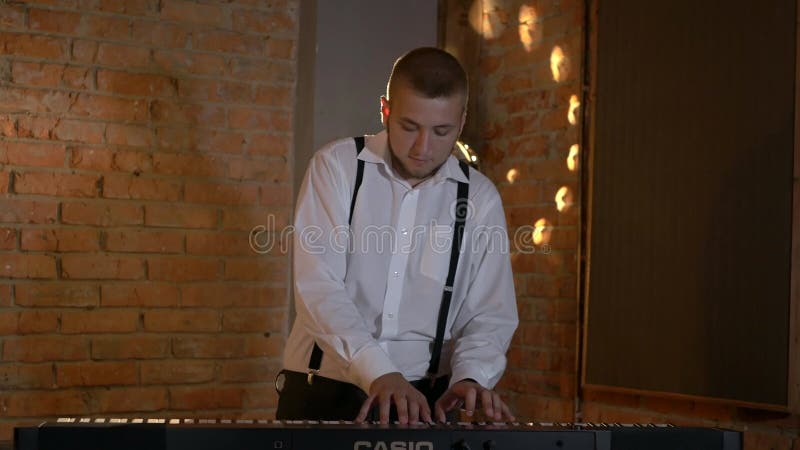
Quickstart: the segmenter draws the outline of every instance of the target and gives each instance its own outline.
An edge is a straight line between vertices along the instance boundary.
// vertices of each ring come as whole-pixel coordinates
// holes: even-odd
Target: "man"
[[[380,105],[385,131],[371,137],[339,140],[318,151],[312,159],[299,194],[295,218],[294,275],[297,317],[287,342],[277,418],[281,419],[396,420],[402,423],[452,419],[461,407],[470,416],[478,406],[490,420],[514,420],[500,396],[491,390],[505,370],[505,353],[518,322],[503,208],[497,190],[487,178],[457,161],[451,152],[465,122],[468,91],[465,71],[453,56],[437,48],[418,48],[397,59]]]

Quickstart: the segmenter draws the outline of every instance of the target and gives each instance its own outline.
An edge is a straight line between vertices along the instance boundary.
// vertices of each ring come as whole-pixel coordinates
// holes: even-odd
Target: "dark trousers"
[[[285,377],[282,388],[279,393],[279,400],[276,415],[277,420],[355,420],[368,395],[356,385],[315,375],[310,386],[307,381],[307,374],[293,371],[283,370],[278,376]],[[431,386],[430,380],[426,379],[410,382],[414,387],[426,396],[434,421],[434,402],[447,390],[449,377],[445,376],[436,379],[435,384]],[[373,407],[367,417],[367,421],[379,421],[379,407]],[[447,413],[447,421],[454,421],[458,416],[458,410]],[[390,421],[397,421],[397,413],[393,404],[390,413]]]

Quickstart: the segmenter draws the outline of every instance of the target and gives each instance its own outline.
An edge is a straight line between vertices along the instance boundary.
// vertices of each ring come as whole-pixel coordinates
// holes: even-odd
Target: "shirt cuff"
[[[366,347],[353,357],[349,369],[350,379],[366,393],[369,393],[370,386],[375,379],[385,374],[393,372],[399,372],[387,354],[378,345]]]
[[[490,389],[494,387],[489,385],[490,380],[488,376],[486,376],[480,366],[476,364],[460,364],[453,368],[453,369],[449,384],[449,387],[458,382],[467,379],[471,379],[485,388]]]

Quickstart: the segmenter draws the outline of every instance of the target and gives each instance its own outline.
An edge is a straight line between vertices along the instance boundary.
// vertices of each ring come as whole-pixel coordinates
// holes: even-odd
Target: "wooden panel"
[[[792,236],[792,200],[794,143],[796,0],[769,3],[713,1],[640,2],[633,0],[602,0],[598,12],[598,37],[594,144],[592,148],[591,253],[585,368],[585,384],[731,400],[755,405],[788,405]]]
[[[800,109],[800,0],[798,0],[797,15],[797,25],[795,55],[795,136],[794,159],[794,178],[793,183],[794,187],[792,231],[792,251],[790,325],[789,366],[789,408],[795,413],[800,413],[800,114],[797,113]]]

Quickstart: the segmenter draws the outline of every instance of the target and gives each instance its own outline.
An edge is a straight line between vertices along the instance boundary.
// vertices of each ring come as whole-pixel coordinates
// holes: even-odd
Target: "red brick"
[[[209,155],[197,155],[175,154],[158,153],[153,156],[153,169],[156,173],[174,175],[205,177],[221,177],[225,176],[225,163],[223,159],[217,156]]]
[[[136,310],[96,310],[92,311],[70,311],[62,313],[61,320],[61,332],[65,334],[88,333],[124,333],[136,331],[138,326],[139,314]]]
[[[291,187],[284,184],[275,184],[271,183],[269,184],[262,184],[260,187],[260,200],[259,204],[263,206],[291,206],[293,197]]]
[[[12,286],[8,284],[0,284],[0,307],[7,307],[11,305]]]
[[[4,417],[30,417],[57,416],[61,417],[78,416],[86,416],[89,412],[89,408],[82,392],[71,390],[52,390],[48,391],[9,392],[4,399]]]
[[[12,5],[5,3],[0,6],[0,28],[6,30],[21,29],[25,29],[25,7],[18,5]]]
[[[205,307],[220,308],[233,306],[240,307],[271,307],[288,305],[288,289],[284,287],[252,286],[248,285],[223,283],[211,284],[190,284],[181,286],[181,305],[185,307]]]
[[[87,252],[100,250],[98,231],[81,229],[70,229],[58,228],[56,229],[32,229],[22,230],[21,241],[21,247],[24,250],[37,251],[64,252],[83,251]]]
[[[7,85],[0,92],[0,108],[7,110],[18,111],[24,111],[29,114],[55,114],[59,115],[66,114],[72,105],[72,94],[64,91],[40,90],[20,88],[15,87],[15,85]],[[25,137],[21,132],[19,137]]]
[[[78,197],[94,197],[98,195],[101,177],[93,175],[63,173],[41,172],[23,172],[19,173],[15,173],[14,182],[14,189],[17,194],[34,194],[55,196]]]
[[[61,274],[64,279],[128,279],[130,280],[141,279],[145,276],[143,260],[137,257],[119,256],[84,255],[64,255],[61,259]]]
[[[144,212],[142,206],[131,204],[116,202],[95,202],[91,203],[79,202],[62,203],[61,214],[61,219],[63,223],[68,224],[101,226],[106,227],[132,225],[140,225],[144,223]]]
[[[534,420],[541,421],[568,422],[572,421],[574,407],[572,399],[561,399],[549,397],[542,397],[530,395],[522,395],[517,401],[510,405],[517,419],[523,421]]]
[[[282,39],[270,38],[266,43],[265,55],[270,58],[287,59],[287,60],[294,59],[294,53],[295,41],[288,39]]]
[[[259,309],[247,309],[225,310],[222,319],[222,330],[226,332],[268,332],[280,334],[285,327],[286,320],[286,310],[283,308],[274,308],[269,310]]]
[[[56,283],[20,283],[15,286],[16,302],[17,306],[45,306],[74,307],[97,306],[100,302],[100,290],[96,285],[68,282],[58,282]]]
[[[284,259],[268,259],[261,257],[255,258],[230,258],[225,261],[224,279],[228,280],[249,281],[287,281],[288,273],[288,262]]]
[[[52,139],[52,131],[56,124],[57,120],[53,118],[46,118],[31,116],[23,116],[18,119],[18,136],[21,138],[30,138],[46,140]]]
[[[19,327],[18,328],[19,319],[19,313],[15,312],[7,311],[9,312],[0,311],[0,336],[13,335],[20,334],[18,333]]]
[[[162,125],[166,124],[171,126],[182,124],[196,126],[201,123],[203,126],[222,127],[226,126],[226,116],[225,109],[219,106],[213,105],[207,105],[179,102],[163,99],[158,99],[151,102],[150,110],[152,119],[154,123]]]
[[[168,391],[164,388],[155,388],[137,387],[135,388],[127,388],[105,389],[93,392],[94,397],[98,406],[98,412],[105,413],[119,413],[130,414],[136,412],[152,412],[165,410],[168,406]]]
[[[86,360],[89,355],[89,349],[88,340],[81,336],[25,336],[23,337],[11,337],[4,339],[3,354],[3,361],[36,362],[62,361],[69,360]]]
[[[213,153],[237,154],[242,153],[246,140],[243,134],[239,133],[213,130],[200,130],[198,136],[197,149],[202,152]]]
[[[83,21],[82,36],[91,37],[95,37],[106,40],[127,40],[130,36],[130,19],[117,18],[104,15],[85,15]]]
[[[11,81],[16,84],[49,87],[55,87],[60,85],[64,70],[64,65],[36,63],[32,63],[17,61],[11,63]]]
[[[155,145],[159,151],[175,152],[186,151],[193,151],[198,150],[198,130],[186,127],[182,125],[178,127],[160,128],[156,128],[156,140]]]
[[[261,85],[256,89],[255,101],[260,104],[282,109],[290,109],[292,106],[293,98],[291,89],[285,86],[277,86]]]
[[[170,360],[166,361],[143,361],[141,364],[141,384],[176,384],[205,383],[215,381],[216,362],[210,361],[179,360]]]
[[[179,200],[181,195],[181,182],[155,178],[149,178],[132,175],[122,174],[109,174],[104,176],[103,191],[103,197],[117,199],[137,199],[170,201],[174,202]]]
[[[119,171],[137,174],[138,173],[151,171],[152,167],[151,154],[140,151],[135,151],[119,150],[113,151],[102,148],[78,147],[74,147],[70,149],[70,167],[106,172],[113,171]],[[109,125],[106,131],[109,140],[113,139],[110,135],[117,133],[118,127],[125,127],[112,124]]]
[[[231,70],[231,75],[237,79],[265,83],[277,82],[282,83],[292,83],[295,79],[294,65],[288,62],[272,60],[268,61],[256,60],[249,58],[234,58]]]
[[[8,33],[0,33],[0,49],[2,49],[2,53],[8,56],[19,56],[46,59],[51,61],[56,60],[64,60],[67,54],[68,44],[67,40],[63,38],[24,34]]]
[[[42,31],[65,34],[76,34],[81,20],[81,15],[76,13],[61,11],[56,11],[31,8],[28,13],[29,15],[28,21],[30,29]]]
[[[184,0],[166,0],[162,2],[160,20],[171,21],[184,22],[202,26],[221,27],[224,25],[224,16],[223,11],[219,6],[215,5],[200,4]]]
[[[157,7],[158,3],[152,0],[80,0],[80,9],[101,12],[115,13],[124,15],[139,16],[153,16],[157,15]]]
[[[99,120],[118,121],[143,122],[147,120],[149,115],[147,102],[142,99],[126,99],[114,97],[79,93],[70,110],[70,112],[77,115]]]
[[[191,333],[204,332],[216,332],[220,331],[220,316],[218,312],[205,310],[153,310],[144,313],[144,330],[150,332],[187,332]]]
[[[93,360],[142,359],[163,358],[169,355],[170,343],[168,337],[143,336],[136,335],[132,336],[105,336],[93,338],[91,342],[91,357]]]
[[[264,160],[254,160],[239,158],[229,160],[227,177],[236,180],[248,180],[278,183],[287,182],[290,175],[288,165],[285,159],[281,158]]]
[[[292,122],[292,117],[291,112],[266,110],[248,107],[231,107],[228,114],[229,126],[234,129],[240,129],[279,132],[291,132]]]
[[[94,88],[94,79],[93,75],[94,73],[92,69],[85,67],[78,67],[68,66],[64,68],[61,77],[61,85],[77,90],[88,90]]]
[[[98,362],[64,363],[56,365],[56,382],[59,387],[88,386],[104,386],[127,385],[136,384],[138,379],[136,363],[132,361],[127,362]]]
[[[61,120],[53,130],[52,134],[54,138],[61,141],[86,143],[91,144],[98,144],[102,143],[106,125],[102,123],[95,123],[83,121],[71,120]]]
[[[243,232],[225,233],[215,231],[211,232],[193,232],[187,234],[186,247],[187,254],[202,255],[209,255],[244,256],[253,255],[254,253],[250,246],[248,234]]]
[[[187,182],[185,186],[185,201],[193,203],[206,203],[236,205],[254,205],[258,200],[259,188],[257,185],[235,184],[205,183],[207,182]]]
[[[106,130],[106,138],[108,144],[141,147],[150,147],[153,141],[153,131],[149,128],[138,126],[133,126],[114,124],[109,124]],[[126,152],[130,154],[131,152]]]
[[[282,33],[293,34],[296,25],[295,18],[285,11],[278,10],[266,12],[241,9],[233,12],[233,29],[248,32],[267,34],[277,34]]]
[[[278,336],[264,337],[250,337],[208,336],[206,337],[177,337],[173,339],[172,351],[175,357],[180,358],[232,358],[255,357],[279,357],[283,350],[284,340]]]
[[[242,387],[174,387],[170,389],[170,409],[175,410],[229,409],[242,407]]]
[[[96,62],[96,58],[98,51],[99,44],[95,41],[74,39],[72,43],[72,60],[81,63],[92,63]]]
[[[206,31],[204,32],[194,33],[192,42],[193,48],[201,51],[253,55],[263,55],[265,48],[265,39],[260,36],[242,34],[237,32],[221,31]]]
[[[151,50],[147,48],[107,43],[96,44],[95,50],[92,52],[86,51],[87,56],[91,54],[91,59],[83,62],[92,62],[106,66],[138,69],[151,68]],[[90,49],[92,44],[86,44]]]
[[[197,207],[179,204],[175,205],[145,205],[145,225],[153,227],[203,228],[215,228],[218,220],[217,218],[218,214],[217,209],[212,207]]]
[[[265,227],[267,231],[278,233],[281,237],[285,238],[285,244],[290,244],[290,237],[287,228],[291,221],[292,212],[287,208],[249,208],[227,208],[222,211],[222,228],[228,230],[238,230],[250,232],[257,226]]]
[[[16,229],[8,228],[0,228],[0,250],[13,250],[17,248],[17,238],[18,234]]]
[[[175,286],[170,284],[137,282],[135,283],[113,284],[102,285],[101,290],[101,306],[112,306],[160,307],[177,306],[180,304],[180,290]]]
[[[59,324],[59,317],[58,313],[50,311],[23,311],[19,313],[18,324],[18,334],[53,333],[57,331]]]
[[[54,385],[52,364],[18,364],[0,363],[0,387],[12,387],[15,389],[51,389]]]
[[[65,146],[61,144],[48,144],[13,142],[7,142],[0,151],[0,164],[8,164],[18,166],[51,167],[63,167],[65,160]]]
[[[10,253],[4,254],[0,266],[0,277],[9,278],[57,278],[55,257],[45,255],[23,254]]]
[[[97,75],[97,86],[98,90],[116,94],[139,96],[154,97],[175,96],[176,90],[172,80],[168,77],[160,75],[132,73],[121,72],[108,70],[98,70]]]
[[[244,391],[243,407],[245,410],[266,409],[274,409],[277,407],[278,399],[277,392],[273,389],[265,389],[260,386],[245,386]],[[274,375],[270,375],[267,379],[274,379]]]
[[[155,65],[161,69],[169,73],[180,74],[218,76],[226,75],[228,64],[225,58],[219,55],[201,54],[179,50],[173,51],[165,51],[155,50],[153,56]],[[178,47],[184,47],[184,42],[176,45]]]
[[[521,335],[523,344],[538,347],[551,348],[575,349],[577,337],[574,324],[525,323],[521,323],[517,331]]]
[[[159,253],[179,253],[183,251],[184,245],[184,233],[180,232],[164,231],[130,230],[124,230],[118,231],[107,231],[103,233],[106,250],[114,252]]]
[[[171,23],[162,21],[144,20],[134,20],[132,31],[133,36],[137,36],[139,43],[158,48],[173,48],[182,49],[186,47],[190,34],[190,30],[179,23]],[[165,52],[158,50],[153,50],[157,56],[165,55]]]
[[[214,259],[204,259],[188,257],[177,257],[172,257],[148,258],[148,274],[150,280],[179,282],[194,281],[205,281],[217,279],[220,267],[219,261]]]
[[[220,382],[227,383],[234,383],[261,382],[274,379],[275,375],[282,367],[281,361],[272,361],[259,358],[260,359],[240,360],[226,360],[221,362]]]
[[[13,137],[17,136],[18,123],[18,119],[16,117],[6,114],[2,114],[0,117],[0,136]]]

